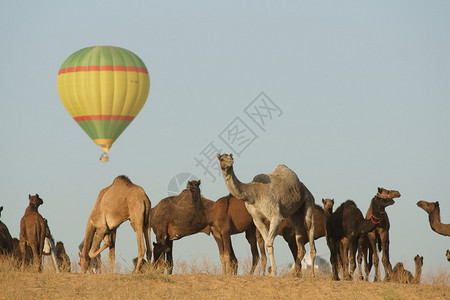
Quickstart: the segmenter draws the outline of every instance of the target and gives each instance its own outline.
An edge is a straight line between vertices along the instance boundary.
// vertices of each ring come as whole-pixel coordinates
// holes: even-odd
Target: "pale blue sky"
[[[0,56],[2,69],[0,73],[1,125],[0,187],[4,209],[1,219],[9,228],[13,236],[18,237],[20,219],[28,203],[28,194],[38,193],[45,201],[39,212],[48,219],[55,239],[63,241],[70,255],[75,258],[78,243],[82,240],[87,219],[100,190],[110,184],[116,176],[123,174],[145,189],[154,205],[167,196],[169,180],[184,171],[201,178],[203,196],[215,200],[228,193],[222,178],[213,179],[196,166],[195,159],[211,142],[225,152],[233,151],[218,137],[238,117],[259,137],[235,158],[235,171],[240,180],[248,183],[257,173],[270,173],[279,162],[288,165],[310,189],[319,204],[323,197],[333,197],[337,204],[352,198],[364,213],[378,186],[399,190],[403,195],[388,211],[391,222],[391,262],[403,261],[413,270],[412,258],[417,254],[424,255],[424,273],[448,267],[444,254],[450,246],[449,239],[431,231],[426,214],[414,204],[419,200],[440,201],[443,223],[450,223],[450,204],[447,199],[450,174],[449,141],[450,49],[450,4],[446,1],[285,1],[276,4],[266,1],[229,1],[225,4],[208,1],[173,1],[166,3],[143,1],[85,1],[67,2],[3,1],[0,5]],[[60,101],[56,85],[57,73],[64,60],[75,51],[92,45],[112,45],[129,49],[138,55],[148,67],[151,79],[150,93],[146,104],[138,116],[111,148],[109,164],[97,162],[101,151],[71,118]],[[174,257],[190,261],[194,255],[207,257],[219,265],[218,251],[213,238],[200,233],[175,242]],[[262,131],[243,111],[262,91],[283,111],[271,120]],[[127,222],[118,231],[117,261],[129,263],[138,253],[134,234]],[[275,247],[277,263],[282,266],[292,261],[283,238],[277,237]],[[241,259],[251,254],[243,235],[232,237],[237,255]],[[330,255],[324,239],[317,241],[318,254],[327,259]]]

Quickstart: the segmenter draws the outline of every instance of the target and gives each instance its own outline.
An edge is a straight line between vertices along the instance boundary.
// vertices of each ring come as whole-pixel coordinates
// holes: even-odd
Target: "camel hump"
[[[267,184],[271,182],[271,179],[269,175],[267,174],[260,174],[256,175],[253,179],[253,182],[263,183]]]

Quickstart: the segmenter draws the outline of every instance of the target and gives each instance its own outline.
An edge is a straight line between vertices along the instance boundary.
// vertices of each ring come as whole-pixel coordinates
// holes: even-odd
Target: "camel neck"
[[[241,200],[246,200],[246,196],[243,190],[243,183],[240,182],[236,176],[233,169],[233,165],[231,167],[225,170],[222,170],[223,176],[225,180],[225,182],[231,194],[237,198]]]

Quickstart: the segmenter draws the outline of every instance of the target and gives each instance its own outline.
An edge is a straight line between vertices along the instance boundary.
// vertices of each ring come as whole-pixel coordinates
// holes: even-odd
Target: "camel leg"
[[[22,256],[21,269],[22,271],[25,267],[26,255],[26,242],[22,241],[20,241],[19,244],[20,251]]]
[[[138,254],[138,259],[134,271],[135,273],[139,271],[143,261],[144,256],[146,253],[144,238],[144,233],[143,228],[144,228],[143,224],[136,224],[133,227],[135,230],[137,238]]]
[[[307,207],[307,210],[305,216],[305,225],[308,235],[309,243],[310,247],[311,269],[311,277],[315,277],[314,271],[315,267],[315,263],[316,251],[314,235],[315,231],[314,212],[314,202]],[[305,244],[304,242],[303,245]]]
[[[152,256],[151,237],[151,228],[150,223],[149,223],[144,226],[144,235],[146,250],[146,254],[147,262],[151,263]]]
[[[234,269],[238,267],[233,265],[237,264],[236,263],[235,258],[233,254],[233,250],[231,244],[231,240],[230,233],[228,229],[226,229],[221,231],[223,246],[223,251],[224,259],[226,266],[226,274],[230,274],[234,273]]]
[[[334,280],[339,281],[338,268],[339,245],[338,241],[330,236],[331,235],[327,235],[326,240],[327,238],[327,244],[330,250],[330,262],[332,266],[332,280]]]
[[[375,272],[374,278],[374,282],[376,282],[380,281],[379,276],[379,260],[378,253],[376,245],[376,236],[374,232],[369,232],[368,235],[369,240],[370,244],[370,248],[372,248],[372,252],[373,264]],[[369,266],[369,270],[371,267],[371,263]],[[370,262],[370,258],[369,256],[369,260]]]
[[[107,229],[105,228],[98,228],[95,233],[93,238],[92,245],[89,251],[89,256],[92,260],[93,259],[98,256],[101,252],[110,246],[110,238],[106,235]],[[104,244],[100,247],[99,247],[102,240],[104,240]],[[85,248],[87,244],[88,245],[85,240]]]
[[[355,260],[357,249],[358,241],[357,239],[353,239],[349,244],[349,251],[350,269],[350,275],[351,279],[353,279],[353,275],[356,268],[356,258]]]
[[[110,274],[114,272],[115,258],[115,248],[116,234],[116,230],[113,230],[109,236],[110,240],[109,245],[110,243],[108,257],[110,270]]]
[[[259,256],[257,246],[256,232],[256,228],[252,226],[252,228],[246,231],[245,234],[247,240],[250,245],[251,250],[252,254],[252,266],[249,274],[253,274],[255,270],[259,260]]]
[[[169,250],[166,254],[166,262],[169,274],[172,274],[173,270],[173,241],[171,240],[169,240],[168,243],[167,243],[170,248],[170,252]]]
[[[257,230],[255,226],[255,231],[256,237],[258,244],[259,249],[261,254],[261,264],[263,276],[265,275],[267,260],[267,258],[265,250],[265,245],[264,240],[258,229]]]
[[[235,255],[234,250],[231,243],[231,239],[230,242],[230,260],[231,274],[236,275],[237,275],[238,267],[238,261]]]
[[[215,228],[211,228],[212,233],[215,240],[217,244],[219,251],[219,255],[222,266],[222,274],[226,274],[226,263],[224,259],[224,253],[223,241],[220,232],[218,232]]]
[[[279,224],[281,221],[280,217],[274,216],[270,221],[270,226],[268,231],[264,222],[264,216],[254,216],[253,219],[255,224],[257,228],[260,232],[264,240],[266,246],[266,250],[269,256],[271,264],[271,269],[270,276],[276,276],[277,272],[276,268],[274,255],[273,250],[273,242],[276,235]]]
[[[383,253],[382,258],[382,262],[385,272],[385,281],[389,281],[390,279],[390,274],[392,271],[392,267],[390,263],[389,254],[389,232],[387,231],[383,231],[380,235]]]
[[[342,246],[341,259],[342,263],[343,275],[344,280],[350,280],[349,269],[349,261],[348,257],[349,245],[349,239],[344,237],[341,241]]]

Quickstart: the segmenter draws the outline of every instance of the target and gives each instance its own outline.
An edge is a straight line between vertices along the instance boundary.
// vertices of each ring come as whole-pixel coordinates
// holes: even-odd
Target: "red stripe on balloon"
[[[115,120],[128,121],[132,122],[135,117],[131,116],[111,115],[90,115],[88,116],[82,116],[74,117],[74,120],[77,122],[87,121],[100,120]]]
[[[93,65],[95,66],[80,66],[63,68],[59,70],[58,75],[68,73],[77,72],[98,71],[123,71],[138,72],[148,74],[148,70],[146,68],[133,66],[115,66],[109,65],[99,66]]]

